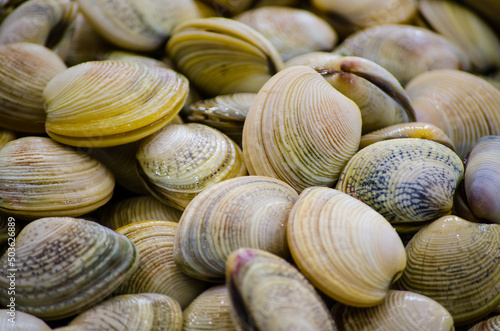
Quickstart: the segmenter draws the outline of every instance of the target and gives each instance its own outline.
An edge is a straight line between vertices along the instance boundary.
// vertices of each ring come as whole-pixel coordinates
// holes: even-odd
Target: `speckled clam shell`
[[[335,49],[335,53],[345,56],[359,56],[370,60],[382,66],[398,79],[403,86],[414,77],[424,72],[439,69],[447,69],[470,70],[469,58],[463,50],[443,36],[429,30],[415,26],[387,24],[373,27],[357,32],[349,36]]]
[[[326,21],[309,11],[305,10],[282,6],[266,6],[248,10],[234,17],[234,19],[246,24],[259,32],[271,42],[280,54],[283,61],[300,54],[316,51],[331,51],[336,43],[338,38],[336,32]]]
[[[97,223],[80,219],[61,217],[41,218],[28,224],[16,238],[15,285],[15,297],[16,309],[29,313],[46,320],[60,319],[74,315],[98,303],[109,295],[126,279],[134,272],[138,265],[138,255],[133,243],[125,237]],[[9,301],[9,271],[13,266],[8,263],[8,256],[6,252],[0,259],[2,267],[0,274],[0,302],[5,306]]]
[[[225,94],[247,92],[256,93],[272,75],[283,68],[283,63],[277,50],[264,36],[247,25],[232,19],[213,17],[203,19],[191,20],[180,25],[175,29],[167,44],[166,49],[179,71],[188,77],[190,81],[196,88],[209,97]]]
[[[223,280],[227,258],[232,251],[241,247],[256,248],[269,251],[284,258],[289,258],[289,251],[286,239],[286,223],[291,209],[298,196],[294,189],[282,181],[273,178],[260,176],[245,176],[226,180],[207,188],[191,201],[181,217],[175,239],[174,257],[177,264],[185,273],[198,278],[213,281],[219,281]]]
[[[42,93],[45,87],[50,80],[59,73],[65,70],[66,66],[59,56],[44,46],[31,43],[17,43],[0,46],[0,88],[0,126],[10,130],[32,133],[45,133],[45,115]]]
[[[9,307],[6,309],[0,309],[0,330],[19,331],[48,331],[52,330],[44,321],[32,315],[18,310],[16,311],[11,311]]]
[[[181,211],[165,204],[152,196],[148,195],[144,195],[123,199],[111,204],[105,205],[100,211],[99,219],[103,225],[115,230],[123,226],[136,222],[151,220],[163,220],[167,221],[178,222],[181,217],[182,213]]]
[[[336,188],[364,202],[382,215],[393,224],[430,221],[451,213],[453,202],[453,196],[458,184],[463,177],[464,169],[461,159],[450,149],[438,143],[429,140],[412,138],[403,138],[378,142],[368,146],[361,150],[349,160],[341,175]]]
[[[184,322],[183,325],[183,330],[188,331],[216,330],[221,331],[231,331],[235,330],[230,314],[229,294],[226,285],[217,285],[206,290],[202,293],[184,310],[183,315]]]
[[[331,186],[337,179],[348,160],[357,151],[361,134],[361,116],[359,108],[355,103],[336,90],[321,77],[314,69],[304,66],[292,66],[273,76],[259,92],[248,113],[243,130],[243,151],[246,165],[250,174],[274,177],[284,181],[299,191],[310,186]]]
[[[0,149],[0,211],[9,215],[27,219],[52,216],[79,216],[96,209],[105,204],[112,196],[115,182],[113,176],[109,170],[98,161],[84,154],[45,137],[23,137],[10,142]]]
[[[151,193],[163,202],[176,208],[183,210],[195,196],[209,186],[227,179],[246,175],[247,171],[243,159],[242,152],[236,143],[219,131],[205,125],[195,123],[170,125],[153,135],[142,140],[136,156],[138,161],[139,172]]]
[[[324,303],[308,280],[291,265],[281,258],[268,252],[256,249],[241,248],[232,252],[227,261],[226,283],[229,293],[231,314],[236,330],[248,330],[252,329],[273,331],[278,330],[336,330],[333,320]]]
[[[90,309],[83,312],[70,322],[66,331],[73,330],[114,330],[118,331],[135,330],[148,331],[163,330],[182,331],[182,311],[179,303],[175,300],[165,295],[152,293],[120,295],[109,299]]]
[[[201,281],[190,277],[183,273],[181,269],[177,267],[174,261],[174,239],[178,224],[174,222],[150,220],[152,221],[135,222],[117,229],[116,232],[125,236],[131,240],[137,249],[139,257],[139,265],[137,269],[118,289],[116,293],[126,294],[133,293],[155,293],[167,295],[177,301],[183,309],[186,307],[201,293],[209,286]]]
[[[390,290],[382,303],[376,306],[368,308],[357,308],[338,304],[332,309],[336,323],[342,330],[349,331],[374,331],[397,330],[423,330],[446,331],[454,330],[454,322],[450,313],[441,305],[437,302],[421,294],[405,291]]]
[[[449,215],[440,218],[418,231],[406,246],[408,261],[407,266],[398,283],[401,288],[428,296],[443,305],[452,315],[457,326],[478,321],[492,311],[500,303],[500,291],[497,286],[500,275],[500,267],[498,263],[498,252],[500,245],[500,224],[483,224],[470,222],[455,216]]]
[[[311,283],[328,296],[344,304],[361,307],[373,306],[382,302],[394,280],[398,278],[405,267],[406,257],[403,243],[388,221],[364,203],[337,190],[324,187],[311,187],[301,193],[290,214],[287,226],[287,238],[294,261]]]
[[[496,315],[480,322],[472,326],[468,331],[496,331],[500,330],[500,315]]]
[[[120,145],[136,141],[157,131],[173,119],[182,108],[189,90],[187,78],[169,69],[149,66],[135,62],[115,61],[90,61],[71,67],[54,77],[47,85],[43,93],[47,116],[46,131],[53,139],[68,145],[84,147],[106,147]]]
[[[500,136],[485,136],[478,141],[467,156],[464,179],[465,192],[469,207],[474,215],[478,218],[491,222],[500,223],[500,157]]]
[[[421,121],[431,123],[441,128],[450,138],[455,145],[457,154],[463,159],[478,139],[487,135],[500,135],[500,92],[485,80],[466,72],[455,70],[435,70],[416,76],[405,88],[414,108],[417,121]]]

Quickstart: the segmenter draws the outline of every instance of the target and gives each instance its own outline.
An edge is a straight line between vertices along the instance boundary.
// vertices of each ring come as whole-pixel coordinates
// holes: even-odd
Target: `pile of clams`
[[[500,330],[500,9],[498,0],[160,0],[0,0],[0,330],[356,330]]]

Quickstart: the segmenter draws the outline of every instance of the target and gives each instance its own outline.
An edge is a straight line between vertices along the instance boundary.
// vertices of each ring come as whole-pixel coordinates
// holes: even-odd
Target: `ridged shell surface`
[[[313,285],[327,295],[338,301],[352,306],[367,307],[382,303],[393,281],[401,275],[406,263],[406,256],[403,244],[395,230],[386,219],[362,202],[337,190],[324,187],[312,187],[303,191],[292,209],[287,226],[287,238],[293,259],[303,273]]]
[[[92,147],[106,147],[120,145],[138,140],[155,132],[172,120],[181,109],[186,99],[189,88],[187,78],[169,69],[149,66],[135,62],[115,61],[108,61],[90,61],[71,67],[54,77],[47,85],[43,93],[47,116],[46,131],[53,139],[69,145]]]
[[[500,330],[500,315],[496,315],[487,319],[476,324],[467,331],[496,331]]]
[[[361,150],[352,157],[344,169],[337,184],[336,188],[364,202],[382,215],[393,224],[429,221],[450,213],[453,205],[453,196],[458,185],[463,176],[464,170],[461,159],[450,149],[438,143],[429,140],[412,138],[403,138],[378,142],[368,146]]]
[[[286,226],[290,210],[298,197],[294,189],[287,184],[274,178],[259,176],[244,176],[223,181],[204,190],[188,205],[181,218],[175,240],[174,257],[177,264],[188,274],[201,279],[216,281],[223,280],[227,258],[231,252],[240,247],[256,248],[269,251],[284,258],[289,258],[289,251],[286,239]]]
[[[98,303],[109,295],[134,272],[138,264],[138,255],[134,245],[129,239],[97,223],[81,219],[62,217],[51,217],[39,219],[28,224],[16,238],[15,285],[15,298],[16,308],[46,320],[60,319],[74,315]],[[10,301],[8,291],[10,281],[8,269],[13,267],[8,262],[8,256],[6,252],[0,259],[2,267],[0,274],[0,301],[4,306]]]
[[[299,191],[310,186],[330,186],[334,184],[348,160],[356,153],[361,135],[361,114],[358,106],[327,83],[314,69],[304,66],[292,66],[273,76],[259,92],[248,113],[243,130],[243,151],[249,174],[274,177],[284,181]]]

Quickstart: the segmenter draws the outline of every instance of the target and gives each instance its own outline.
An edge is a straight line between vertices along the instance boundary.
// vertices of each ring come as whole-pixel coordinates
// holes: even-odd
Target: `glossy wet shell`
[[[173,119],[181,109],[186,99],[188,91],[188,82],[186,78],[172,70],[144,65],[136,62],[114,61],[90,61],[69,68],[52,79],[47,85],[43,93],[47,116],[46,131],[55,140],[70,145],[84,147],[106,147],[120,145],[136,141],[157,131]]]
[[[174,257],[177,264],[185,272],[194,277],[214,281],[219,281],[223,280],[227,258],[232,251],[241,247],[256,248],[272,252],[284,258],[289,258],[289,251],[286,239],[286,226],[290,210],[298,196],[294,189],[285,183],[274,178],[259,176],[246,176],[226,180],[202,191],[188,206],[181,217],[175,239]]]
[[[133,243],[125,237],[97,223],[75,218],[51,217],[39,219],[28,224],[16,238],[16,302],[16,309],[29,313],[46,320],[60,319],[74,315],[96,304],[112,293],[116,288],[134,272],[138,264],[138,255]],[[1,258],[2,268],[0,274],[0,300],[4,306],[9,302],[8,288],[9,286],[8,257],[6,252]]]
[[[456,325],[460,325],[477,321],[492,311],[500,303],[500,292],[497,286],[500,275],[500,268],[498,264],[498,252],[500,245],[500,225],[494,224],[483,224],[470,222],[455,216],[445,216],[433,222],[419,231],[406,246],[408,261],[407,266],[399,282],[401,288],[425,295],[435,300],[445,307],[452,315]]]
[[[403,243],[388,221],[364,203],[337,190],[323,187],[312,187],[303,191],[292,209],[287,226],[287,238],[293,259],[307,279],[320,290],[337,301],[353,306],[368,307],[381,303],[387,293],[392,282],[399,277],[406,265],[406,257]]]
[[[450,213],[453,205],[453,196],[464,172],[462,161],[452,150],[438,143],[429,140],[410,138],[403,138],[378,142],[366,147],[353,156],[344,169],[337,184],[336,188],[364,202],[382,215],[393,224],[429,221]]]
[[[287,183],[299,192],[308,186],[331,186],[338,178],[342,169],[350,158],[357,151],[361,134],[361,115],[357,105],[332,87],[314,69],[304,66],[292,66],[280,72],[271,78],[258,94],[248,113],[243,132],[243,151],[246,165],[250,174],[277,178]]]

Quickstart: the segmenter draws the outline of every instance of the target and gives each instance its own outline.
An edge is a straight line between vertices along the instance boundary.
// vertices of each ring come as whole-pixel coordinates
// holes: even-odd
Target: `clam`
[[[157,198],[163,202],[176,208],[183,210],[194,197],[206,188],[214,184],[230,178],[246,175],[246,168],[244,163],[241,149],[225,135],[217,130],[202,124],[192,123],[188,124],[176,124],[168,125],[158,132],[142,140],[136,155],[138,162],[139,172],[148,189]]]
[[[19,331],[24,331],[28,330],[33,331],[48,331],[52,330],[44,321],[30,314],[25,313],[21,311],[16,311],[15,308],[12,312],[9,307],[8,309],[0,309],[0,330]]]
[[[231,331],[235,330],[230,314],[229,294],[226,285],[217,285],[206,290],[202,293],[184,310],[183,315],[184,322],[183,325],[183,330],[188,331],[205,330]]]
[[[480,322],[472,326],[468,331],[493,331],[500,330],[500,315],[496,315]]]
[[[4,130],[0,129],[0,148],[1,148],[6,144],[11,141],[16,139],[16,137],[14,133],[12,131],[8,130]]]
[[[0,88],[0,126],[10,130],[32,133],[44,133],[46,116],[42,97],[43,91],[49,81],[59,73],[65,70],[66,66],[59,56],[44,46],[31,43],[17,43],[0,46]]]
[[[313,285],[330,297],[344,304],[360,307],[367,307],[379,304],[384,300],[392,283],[399,278],[406,265],[406,256],[403,244],[395,230],[385,218],[362,202],[346,194],[334,189],[323,187],[311,187],[303,190],[291,211],[287,225],[287,239],[293,259],[302,272]]]
[[[467,157],[464,179],[464,185],[466,197],[471,210],[475,217],[491,222],[500,223],[500,157],[500,136],[486,136],[478,140]]]
[[[177,231],[177,223],[168,221],[160,221],[152,220],[150,221],[135,222],[117,229],[116,232],[125,236],[131,240],[135,246],[137,250],[139,258],[139,264],[137,270],[117,289],[116,293],[124,294],[137,293],[156,293],[166,295],[176,300],[184,310],[191,302],[195,298],[207,288],[206,284],[183,273],[181,269],[177,267],[174,261],[174,237]]]
[[[243,131],[243,151],[246,165],[250,174],[273,177],[280,179],[300,191],[309,186],[331,186],[338,178],[346,163],[357,151],[361,134],[361,115],[358,106],[352,101],[336,90],[321,77],[314,69],[304,66],[293,66],[285,69],[272,77],[259,92],[247,115]]]
[[[431,221],[441,216],[450,214],[453,206],[453,196],[458,185],[463,176],[464,170],[461,159],[450,149],[438,143],[429,140],[412,138],[403,138],[378,142],[364,148],[351,158],[343,171],[337,184],[336,188],[364,202],[382,215],[393,224],[407,224],[417,222]]]
[[[397,284],[403,289],[422,294],[438,302],[450,312],[456,325],[461,325],[478,321],[492,311],[500,302],[500,290],[498,286],[500,275],[500,266],[498,262],[498,248],[500,244],[500,224],[485,224],[469,222],[456,216],[451,215],[442,217],[419,230],[406,246],[408,261],[406,268]]]
[[[453,143],[450,139],[440,128],[433,124],[422,122],[410,122],[408,123],[403,123],[391,125],[386,127],[363,135],[360,141],[360,149],[379,141],[403,138],[416,138],[432,140],[441,144],[453,150],[455,149]]]
[[[66,217],[51,217],[39,219],[28,224],[16,238],[16,257],[15,266],[8,264],[7,252],[0,259],[2,267],[0,273],[0,301],[4,306],[10,301],[8,291],[12,271],[15,275],[15,303],[17,309],[47,320],[61,319],[78,313],[96,304],[108,296],[126,279],[134,272],[138,264],[138,255],[133,243],[125,237],[109,229],[94,222]]]
[[[376,306],[368,308],[358,308],[337,304],[333,310],[334,317],[337,325],[346,331],[373,331],[396,330],[419,330],[450,331],[454,330],[454,322],[452,316],[444,307],[434,300],[420,294],[407,291],[390,290],[382,303]]]
[[[470,70],[470,61],[466,53],[454,43],[450,41],[443,36],[429,30],[415,26],[387,24],[380,26],[375,26],[355,33],[347,37],[334,51],[337,54],[345,56],[359,56],[370,60],[380,65],[396,77],[403,86],[414,77],[424,72],[439,69],[447,69]]]
[[[152,293],[141,293],[115,296],[83,312],[71,321],[67,327],[62,329],[67,331],[74,330],[113,330],[120,331],[133,330],[150,331],[161,330],[182,331],[182,311],[179,303],[175,300],[165,295]]]
[[[286,239],[286,225],[289,213],[298,196],[294,189],[282,181],[273,178],[260,176],[244,176],[223,181],[207,188],[192,200],[183,213],[175,237],[174,258],[178,266],[185,272],[194,277],[211,281],[219,281],[223,280],[227,258],[231,252],[240,247],[256,248],[268,251],[284,258],[289,258],[289,251]]]
[[[149,56],[143,55],[136,53],[128,51],[118,50],[115,50],[101,54],[99,59],[102,60],[127,61],[138,62],[150,66],[163,68],[168,69],[174,69],[171,65],[165,61],[161,61]]]
[[[230,299],[230,309],[232,320],[237,330],[265,330],[269,331],[280,330],[336,330],[333,320],[324,303],[308,280],[291,265],[281,258],[271,253],[257,249],[241,248],[230,254],[227,262],[226,281]]]
[[[283,62],[295,56],[305,53],[317,51],[331,51],[336,43],[338,38],[334,29],[324,20],[307,10],[281,6],[266,6],[248,10],[234,17],[234,19],[246,24],[259,32],[270,41],[280,54]]]
[[[181,211],[165,204],[164,204],[157,199],[149,195],[143,195],[120,200],[114,203],[105,205],[100,211],[99,220],[100,218],[102,224],[114,230],[129,224],[142,221],[151,220],[163,220],[167,221],[178,222],[181,217],[182,213]]]
[[[50,216],[79,216],[94,210],[106,203],[112,196],[115,182],[112,173],[98,161],[82,153],[44,137],[23,137],[10,142],[0,149],[0,211],[12,216],[28,219],[33,219]]]
[[[210,18],[191,20],[179,25],[174,31],[166,46],[166,50],[180,72],[187,76],[197,89],[209,97],[213,97],[218,95],[244,92],[256,93],[273,74],[282,69],[284,65],[278,52],[272,44],[264,36],[247,25],[232,19],[214,17]]]
[[[169,69],[149,66],[135,62],[117,61],[90,61],[68,68],[53,78],[47,85],[43,93],[47,116],[46,131],[53,139],[68,145],[84,147],[106,147],[120,145],[136,141],[157,131],[173,119],[181,109],[188,93],[188,82],[185,77]]]
[[[433,124],[441,128],[452,141],[456,149],[456,153],[463,159],[479,138],[488,135],[500,135],[500,92],[485,80],[466,72],[455,70],[434,70],[419,75],[407,84],[406,90],[415,111],[416,120]]]
[[[202,0],[206,3],[212,8],[216,11],[217,14],[225,16],[233,16],[239,13],[248,9],[252,6],[255,1],[253,0]]]

